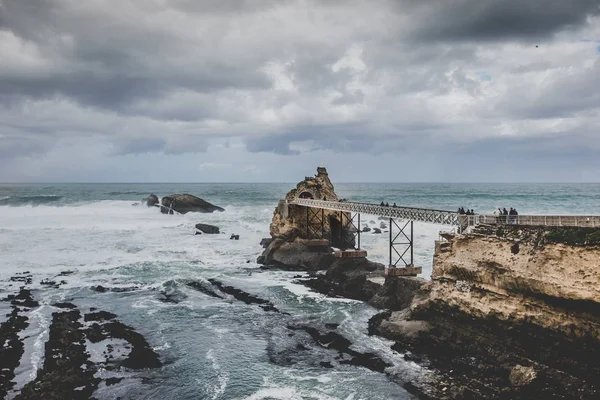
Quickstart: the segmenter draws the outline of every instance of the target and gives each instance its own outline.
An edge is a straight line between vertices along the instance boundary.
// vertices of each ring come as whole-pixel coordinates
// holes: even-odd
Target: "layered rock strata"
[[[600,250],[597,246],[571,245],[557,242],[557,238],[574,237],[560,229],[540,229],[512,227],[505,230],[467,235],[446,234],[447,241],[436,243],[432,280],[418,290],[409,307],[382,315],[372,321],[370,331],[397,341],[393,348],[435,369],[447,384],[447,389],[440,398],[524,399],[528,398],[561,399],[591,399],[599,396],[597,379],[600,375],[600,285]]]

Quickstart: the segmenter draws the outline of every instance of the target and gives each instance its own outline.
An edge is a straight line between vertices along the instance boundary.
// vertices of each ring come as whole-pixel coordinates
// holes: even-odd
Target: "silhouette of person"
[[[397,207],[396,203],[394,202],[392,206],[392,207],[396,208],[394,207]]]
[[[389,207],[389,205],[386,201],[385,206],[388,207]]]

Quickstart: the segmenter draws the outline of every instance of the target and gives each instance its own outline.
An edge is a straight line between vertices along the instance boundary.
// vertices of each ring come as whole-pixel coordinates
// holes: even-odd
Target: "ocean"
[[[277,202],[295,183],[140,184],[0,184],[0,298],[15,290],[10,277],[28,270],[33,276],[33,296],[41,304],[31,312],[30,324],[24,334],[25,353],[15,374],[17,385],[9,398],[34,377],[41,366],[54,303],[68,300],[83,309],[95,307],[114,313],[123,322],[143,334],[164,363],[163,367],[139,371],[98,372],[126,378],[114,386],[101,385],[95,394],[96,399],[133,398],[164,399],[412,399],[400,382],[428,372],[390,349],[391,341],[367,335],[367,320],[378,311],[358,301],[322,296],[292,281],[301,273],[260,269],[255,260],[262,250],[258,242],[269,235],[269,224]],[[600,214],[600,184],[466,184],[334,183],[338,195],[349,200],[453,210],[462,207],[489,214],[497,207],[516,208],[520,214]],[[297,351],[285,328],[291,325],[321,326],[338,323],[337,331],[352,342],[354,350],[374,353],[393,366],[381,373],[350,365],[323,368],[320,361],[331,358],[333,350],[316,347],[304,352]],[[162,215],[157,208],[148,208],[139,201],[151,193],[161,196],[176,193],[190,193],[225,208],[226,212],[209,214]],[[204,282],[215,279],[272,302],[282,313],[271,313],[229,297],[213,298],[186,285],[191,282]],[[422,278],[430,277],[434,243],[440,231],[452,228],[415,222],[415,264],[423,267]],[[387,263],[388,251],[387,236],[365,233],[360,242],[372,261]],[[201,222],[220,226],[223,235],[194,235],[194,224]],[[73,271],[57,289],[40,283],[45,279],[54,279],[64,271]],[[0,302],[0,323],[7,320],[8,302]],[[361,216],[362,222],[378,227],[377,217]],[[161,302],[161,293],[178,298],[177,302]],[[117,290],[100,293],[90,288],[99,285]],[[240,240],[230,240],[230,234],[240,234]],[[292,356],[281,359],[287,351]]]

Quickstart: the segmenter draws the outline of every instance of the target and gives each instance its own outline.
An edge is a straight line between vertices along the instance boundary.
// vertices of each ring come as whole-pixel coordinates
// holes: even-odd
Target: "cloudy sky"
[[[318,164],[326,165],[334,181],[600,181],[600,0],[113,0],[0,0],[0,182],[59,181],[99,181],[112,182],[295,181],[313,172]]]

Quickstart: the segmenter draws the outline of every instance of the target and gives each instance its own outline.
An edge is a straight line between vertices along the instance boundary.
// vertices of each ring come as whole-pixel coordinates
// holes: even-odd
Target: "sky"
[[[600,0],[58,0],[0,0],[0,182],[296,182],[324,164],[335,182],[600,182]]]

